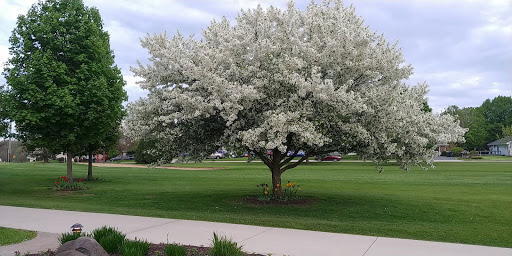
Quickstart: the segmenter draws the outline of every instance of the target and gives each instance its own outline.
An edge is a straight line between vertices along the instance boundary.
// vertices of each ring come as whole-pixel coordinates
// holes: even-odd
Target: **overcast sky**
[[[411,85],[425,81],[430,85],[429,103],[436,113],[451,105],[462,107],[479,106],[486,99],[501,95],[512,96],[512,1],[481,0],[477,1],[443,0],[406,1],[388,0],[351,0],[343,3],[355,5],[357,13],[363,17],[372,30],[383,33],[389,42],[397,42],[402,49],[406,63],[414,65],[414,75],[406,82]],[[202,29],[209,25],[212,19],[219,19],[224,16],[233,21],[240,9],[254,8],[259,3],[266,8],[271,4],[282,8],[286,7],[286,1],[249,1],[241,0],[189,1],[153,0],[148,1],[130,0],[84,0],[86,6],[94,6],[99,9],[107,31],[110,35],[111,47],[115,54],[117,64],[121,69],[127,84],[126,88],[131,102],[147,94],[135,84],[136,79],[128,67],[136,65],[137,60],[145,61],[149,55],[140,45],[139,38],[149,34],[166,32],[170,38],[178,29],[182,34],[200,36]],[[0,4],[0,63],[5,63],[8,58],[9,38],[12,30],[15,26],[17,16],[21,14],[25,15],[32,4],[38,1],[2,0]],[[303,9],[310,1],[296,1],[297,6]],[[2,75],[0,83],[5,84],[5,80]]]

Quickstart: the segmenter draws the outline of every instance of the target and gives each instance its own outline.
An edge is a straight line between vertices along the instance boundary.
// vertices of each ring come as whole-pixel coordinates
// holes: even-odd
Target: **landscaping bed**
[[[211,247],[206,247],[186,245],[181,245],[186,248],[187,253],[186,256],[207,256],[211,249]],[[163,252],[166,245],[167,244],[150,244],[150,248],[148,252],[147,256],[164,256]],[[21,255],[34,256],[55,256],[55,251],[54,251],[48,250],[50,251],[45,251],[40,253],[34,254],[23,254]],[[266,255],[250,253],[251,254],[244,254],[244,256],[266,256]],[[122,256],[122,254],[116,253],[112,254],[108,255],[115,256]]]

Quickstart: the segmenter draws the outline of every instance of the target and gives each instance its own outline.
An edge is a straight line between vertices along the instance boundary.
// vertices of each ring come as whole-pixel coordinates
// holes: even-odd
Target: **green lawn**
[[[56,177],[65,175],[65,164],[14,164],[0,163],[0,186],[1,204],[6,205],[86,211],[235,223],[390,237],[508,247],[512,247],[512,163],[480,163],[476,162],[436,163],[437,168],[427,171],[415,169],[407,173],[392,165],[386,166],[384,172],[379,174],[371,163],[314,163],[286,171],[283,178],[300,184],[303,189],[303,195],[315,202],[309,206],[251,206],[244,202],[245,196],[255,196],[258,192],[256,184],[270,181],[270,173],[262,163],[205,163],[185,164],[181,166],[227,167],[221,170],[186,170],[104,167],[95,167],[93,174],[101,180],[86,184],[89,190],[73,192],[57,192],[50,189]],[[87,165],[74,165],[74,177],[86,177]]]
[[[508,156],[502,156],[486,155],[482,155],[482,159],[465,159],[463,160],[474,161],[478,161],[482,160],[487,161],[512,161],[512,157]]]
[[[30,240],[36,237],[37,233],[38,232],[16,229],[6,228],[4,227],[0,227],[0,245],[3,246],[20,243],[27,240]]]

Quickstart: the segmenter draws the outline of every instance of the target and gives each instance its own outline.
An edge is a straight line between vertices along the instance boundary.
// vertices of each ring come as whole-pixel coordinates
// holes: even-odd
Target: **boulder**
[[[65,243],[58,248],[56,252],[56,256],[107,256],[109,255],[101,246],[97,241],[89,237],[81,237],[77,239],[72,241],[70,241]]]

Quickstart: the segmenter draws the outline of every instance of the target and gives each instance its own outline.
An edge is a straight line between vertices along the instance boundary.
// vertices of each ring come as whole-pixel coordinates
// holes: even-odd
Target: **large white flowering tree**
[[[406,170],[410,164],[431,164],[436,143],[463,140],[464,130],[449,115],[441,116],[423,110],[426,102],[427,85],[408,86],[402,82],[412,74],[412,66],[404,63],[400,50],[364,25],[362,18],[356,15],[353,6],[346,7],[340,2],[319,5],[312,2],[303,12],[290,3],[285,11],[272,7],[241,11],[233,25],[226,19],[211,22],[200,40],[178,34],[169,40],[165,34],[148,36],[141,43],[152,56],[149,65],[131,69],[135,74],[143,79],[139,86],[150,91],[148,97],[129,105],[128,125],[131,135],[137,138],[153,139],[157,141],[155,150],[172,155],[182,152],[204,156],[223,146],[253,151],[269,168],[272,174],[273,189],[280,196],[281,173],[297,166],[310,156],[331,151],[354,152],[379,164],[395,158]],[[302,149],[306,154],[297,162],[291,161],[296,155],[287,156],[288,151],[297,152]]]

